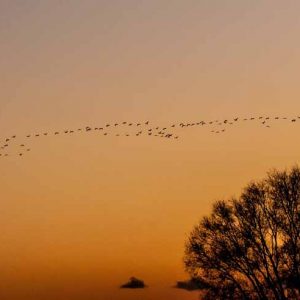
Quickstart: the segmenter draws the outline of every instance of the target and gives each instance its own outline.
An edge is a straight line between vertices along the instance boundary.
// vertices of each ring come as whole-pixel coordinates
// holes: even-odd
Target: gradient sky
[[[300,2],[295,0],[205,0],[171,0],[84,0],[0,0],[0,134],[3,138],[14,134],[102,125],[108,122],[149,120],[155,124],[167,125],[175,122],[264,115],[294,116],[300,114],[299,59],[300,38]],[[209,211],[213,201],[239,194],[243,186],[252,179],[261,178],[269,169],[289,167],[299,161],[300,145],[298,137],[300,123],[282,122],[267,129],[257,124],[243,124],[222,135],[213,135],[201,128],[187,130],[178,141],[148,138],[102,137],[95,134],[58,137],[35,141],[31,153],[22,159],[15,157],[0,160],[1,215],[0,220],[0,298],[4,300],[151,299],[196,300],[198,295],[170,288],[178,280],[187,278],[182,261],[185,239],[195,223]],[[141,291],[124,291],[117,288],[132,275],[142,278],[151,287]]]

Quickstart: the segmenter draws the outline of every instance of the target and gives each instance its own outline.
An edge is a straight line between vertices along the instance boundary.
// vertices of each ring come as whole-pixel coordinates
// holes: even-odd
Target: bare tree
[[[202,283],[202,299],[274,299],[278,300],[285,299],[300,299],[300,167],[295,167],[288,171],[281,172],[272,170],[264,180],[250,183],[243,191],[239,198],[226,201],[217,201],[213,206],[211,216],[204,217],[191,233],[186,244],[185,259],[185,266],[191,277]]]

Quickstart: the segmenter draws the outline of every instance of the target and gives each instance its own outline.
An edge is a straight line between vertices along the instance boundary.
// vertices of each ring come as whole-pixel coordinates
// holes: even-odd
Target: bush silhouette
[[[201,295],[202,299],[278,299],[300,299],[300,170],[297,166],[288,171],[271,171],[264,180],[250,183],[243,191],[239,198],[226,201],[222,200],[214,203],[211,214],[205,217],[195,226],[186,243],[185,256],[184,260],[186,269],[192,278],[197,278],[199,284],[202,288]]]
[[[129,282],[126,283],[122,285],[121,284],[121,288],[133,289],[144,288],[147,286],[145,285],[144,281],[138,279],[134,277],[131,277],[129,281]]]

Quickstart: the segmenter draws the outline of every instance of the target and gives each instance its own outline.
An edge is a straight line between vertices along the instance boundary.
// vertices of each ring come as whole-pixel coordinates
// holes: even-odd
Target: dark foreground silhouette
[[[120,288],[135,289],[139,289],[144,288],[147,286],[143,283],[145,282],[134,277],[131,277],[129,281],[129,282],[126,283],[120,286]]]
[[[204,217],[191,233],[186,244],[185,259],[185,266],[191,277],[197,279],[197,285],[201,290],[201,299],[241,299],[250,300],[254,299],[271,300],[300,299],[300,167],[295,167],[288,171],[271,171],[264,180],[250,183],[243,191],[239,198],[228,201],[221,200],[214,203],[212,213],[208,216]],[[188,289],[194,286],[189,283],[178,283],[178,287]]]
[[[177,281],[175,288],[181,289],[189,291],[201,290],[202,288],[202,283],[196,278],[192,278],[192,279],[185,281]]]

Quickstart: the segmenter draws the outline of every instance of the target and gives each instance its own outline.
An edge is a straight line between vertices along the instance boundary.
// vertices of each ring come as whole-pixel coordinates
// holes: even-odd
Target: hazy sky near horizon
[[[260,0],[188,0],[184,1],[146,0],[68,0],[0,0],[0,136],[7,136],[88,126],[93,127],[116,121],[149,121],[154,124],[165,125],[179,122],[265,115],[294,116],[300,114],[299,59],[300,1]],[[186,278],[182,261],[185,239],[195,223],[208,212],[214,200],[239,194],[243,186],[250,180],[263,177],[269,169],[289,167],[299,161],[299,123],[280,122],[268,129],[256,123],[238,126],[222,135],[215,135],[201,128],[187,129],[179,141],[144,137],[105,137],[94,134],[44,138],[33,142],[31,152],[24,158],[12,157],[0,160],[1,215],[0,220],[0,298],[5,300],[76,299],[151,299],[196,300],[198,293],[189,293],[170,288],[178,280]],[[117,288],[131,276],[141,277],[151,287],[142,291],[121,291]]]

